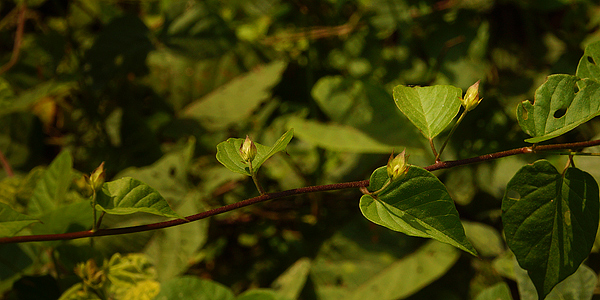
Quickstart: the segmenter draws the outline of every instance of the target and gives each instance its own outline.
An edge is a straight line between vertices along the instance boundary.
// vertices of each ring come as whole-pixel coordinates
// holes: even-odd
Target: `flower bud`
[[[468,88],[464,97],[461,101],[462,101],[462,104],[466,111],[470,111],[474,109],[481,101],[482,99],[479,98],[479,88],[480,80],[478,81]]]
[[[101,188],[105,181],[105,177],[104,162],[102,162],[99,167],[98,167],[93,171],[89,177],[86,176],[88,183],[92,188],[93,190],[97,191]]]
[[[248,135],[247,134],[246,138],[240,147],[239,151],[242,158],[243,162],[251,162],[255,157],[257,153],[257,149],[255,145]]]
[[[393,153],[391,155],[388,161],[387,168],[387,173],[389,178],[393,181],[399,178],[405,174],[408,170],[408,166],[407,161],[409,155],[406,155],[406,149],[405,149],[394,158]]]

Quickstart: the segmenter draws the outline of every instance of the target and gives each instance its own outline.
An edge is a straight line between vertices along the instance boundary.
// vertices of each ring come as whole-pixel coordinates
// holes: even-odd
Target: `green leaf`
[[[243,293],[236,298],[236,300],[289,300],[292,298],[288,298],[280,295],[274,291],[273,290],[265,289],[253,289]]]
[[[481,223],[475,222],[463,221],[462,224],[464,227],[466,235],[481,257],[496,257],[504,252],[504,242],[502,236],[494,227]]]
[[[55,234],[87,230],[91,228],[93,221],[92,209],[90,209],[90,204],[86,201],[82,201],[58,207],[52,211],[48,211],[39,217],[40,223],[33,224],[31,228],[33,234],[39,235],[44,234]],[[61,241],[49,241],[45,244],[50,245],[59,244]]]
[[[568,277],[557,285],[543,300],[571,300],[592,299],[598,280],[595,272],[584,264],[578,268],[576,272]],[[516,280],[518,287],[520,298],[520,300],[535,300],[539,299],[534,286],[531,280],[527,275],[527,272],[519,267],[517,262],[513,260],[515,266]]]
[[[129,177],[125,177],[111,182],[107,182],[103,185],[102,192],[98,194],[96,209],[111,214],[121,215],[130,214],[138,212],[144,212],[157,215],[174,218],[182,218],[170,208],[166,200],[155,190],[141,181]]]
[[[326,124],[311,120],[306,120],[294,117],[289,120],[288,126],[293,127],[297,137],[317,145],[318,146],[335,151],[361,153],[389,153],[393,151],[391,150],[404,148],[405,146],[398,144],[388,144],[375,139],[370,135],[354,127],[337,124]],[[411,150],[406,150],[412,153],[417,152],[424,152],[420,149],[416,148],[411,148]]]
[[[176,300],[180,299],[193,300],[234,300],[235,298],[233,293],[226,287],[216,282],[199,278],[195,276],[183,276],[174,278],[167,282],[161,285],[161,290],[154,300]]]
[[[197,252],[206,242],[208,235],[208,220],[204,219],[189,223],[159,230],[155,232],[151,240],[146,246],[144,251],[152,260],[157,271],[157,281],[163,282],[181,274],[190,267],[190,263]],[[191,215],[207,209],[202,204],[202,198],[199,191],[195,190],[188,193],[183,200],[181,205],[176,208],[176,212],[181,215]]]
[[[401,233],[381,228],[376,228],[364,218],[357,216],[358,218],[350,219],[342,229],[337,231],[322,244],[317,255],[313,260],[310,273],[310,284],[314,287],[317,299],[347,300],[352,299],[403,299],[421,290],[448,272],[460,257],[460,251],[454,247],[435,241],[411,237]]]
[[[549,76],[544,84],[543,84],[536,90],[534,104],[527,100],[523,101],[517,108],[517,119],[523,131],[533,137],[525,140],[527,142],[536,143],[548,140],[561,135],[590,120],[600,113],[600,102],[593,100],[600,98],[600,83],[594,80],[588,79],[581,79],[575,76],[559,74]]]
[[[230,170],[234,172],[250,176],[251,175],[248,169],[248,165],[243,162],[239,152],[240,147],[245,139],[237,138],[229,138],[227,141],[219,143],[217,146],[217,152],[216,156],[218,161]],[[257,148],[257,152],[256,156],[252,162],[254,172],[257,172],[261,165],[269,158],[278,152],[284,151],[286,147],[292,138],[294,130],[290,129],[280,137],[272,147],[265,146],[255,142]]]
[[[393,96],[397,106],[422,133],[427,139],[432,139],[444,130],[458,113],[460,108],[460,99],[462,95],[462,90],[454,86],[444,85],[440,85],[425,87],[411,87],[401,85],[394,87]]]
[[[70,93],[77,86],[76,82],[49,80],[49,81],[42,83],[23,92],[16,97],[12,97],[12,92],[6,89],[6,85],[0,86],[0,89],[3,90],[3,99],[0,100],[0,116],[16,112],[29,110],[33,105],[45,97],[52,96],[59,98]]]
[[[31,199],[28,204],[28,213],[34,216],[38,216],[55,209],[64,198],[71,183],[72,159],[69,151],[62,151],[53,161],[40,179],[38,180]]]
[[[569,168],[561,175],[548,161],[540,160],[531,165],[527,165],[520,169],[510,181],[502,203],[502,216],[507,244],[514,253],[520,266],[527,270],[538,292],[540,299],[548,295],[554,286],[575,272],[584,259],[589,255],[595,238],[599,220],[599,192],[597,183],[592,176],[576,168]]]
[[[508,286],[505,282],[501,282],[493,286],[487,288],[477,295],[476,300],[513,300],[512,295],[511,297],[511,292]]]
[[[467,239],[454,204],[444,185],[431,173],[421,168],[411,165],[404,177],[389,184],[389,186],[377,195],[363,195],[360,200],[360,208],[364,216],[372,222],[403,233],[413,236],[432,238],[442,242],[447,243],[476,256],[476,250]],[[376,191],[383,187],[388,180],[386,167],[379,167],[371,176],[369,190]]]
[[[14,210],[9,206],[1,202],[0,203],[0,237],[5,237],[14,235],[27,226],[34,223],[39,222],[39,220],[20,213]]]
[[[273,282],[271,286],[280,295],[289,299],[298,299],[299,296],[304,286],[310,270],[311,262],[309,258],[304,257],[299,259]]]
[[[156,271],[150,262],[147,256],[138,253],[134,253],[123,255],[116,253],[111,258],[106,266],[107,270],[107,278],[110,284],[107,290],[112,299],[153,299],[158,293],[160,289],[160,284],[154,280],[156,276]]]
[[[600,82],[600,66],[597,65],[600,63],[600,41],[597,41],[586,46],[584,53],[580,60],[577,68],[576,75],[581,78],[589,78]]]
[[[192,103],[185,108],[183,115],[198,120],[206,128],[212,131],[216,131],[225,129],[231,125],[244,120],[264,101],[270,97],[270,90],[280,81],[281,76],[287,65],[285,62],[277,61],[256,69],[242,76],[231,81],[222,87],[217,89],[208,95]]]

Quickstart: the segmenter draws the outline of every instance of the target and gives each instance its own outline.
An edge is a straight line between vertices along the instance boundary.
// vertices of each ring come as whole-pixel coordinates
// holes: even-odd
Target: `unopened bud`
[[[389,178],[393,181],[399,178],[405,174],[408,170],[408,166],[407,161],[409,155],[406,155],[406,148],[401,153],[394,157],[392,153],[388,161],[387,168],[387,173]]]
[[[257,153],[257,149],[255,145],[248,135],[247,134],[246,138],[240,147],[239,151],[242,158],[243,162],[251,162],[255,157]]]
[[[101,188],[105,181],[105,177],[104,162],[102,162],[99,167],[98,167],[93,171],[89,177],[86,176],[88,183],[92,188],[93,190],[97,191]]]
[[[480,80],[478,81],[468,88],[464,97],[461,101],[462,101],[462,104],[466,111],[470,111],[474,109],[481,101],[482,99],[479,98],[479,88]]]

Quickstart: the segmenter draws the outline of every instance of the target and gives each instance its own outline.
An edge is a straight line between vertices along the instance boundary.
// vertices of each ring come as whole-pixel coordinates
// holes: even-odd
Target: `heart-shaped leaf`
[[[39,216],[56,208],[64,198],[71,183],[72,159],[69,151],[62,151],[52,162],[37,183],[34,190],[31,198],[28,204],[28,214]]]
[[[219,143],[217,146],[217,152],[216,157],[218,161],[230,170],[234,172],[246,175],[251,176],[247,164],[243,162],[242,158],[239,151],[240,147],[245,139],[237,138],[229,138],[227,141]],[[257,151],[256,157],[252,160],[252,164],[254,172],[257,172],[261,165],[269,158],[278,152],[284,151],[293,136],[293,129],[290,129],[280,137],[272,147],[265,146],[258,143],[253,143],[256,145]]]
[[[599,220],[599,192],[597,183],[591,175],[576,168],[569,168],[561,175],[548,161],[542,160],[521,168],[509,182],[502,204],[502,216],[507,244],[514,253],[520,266],[527,271],[535,286],[540,299],[544,298],[554,286],[575,272],[584,259],[588,257],[594,242]]]
[[[431,238],[449,244],[476,256],[476,250],[467,239],[466,235],[453,201],[445,187],[433,174],[421,168],[414,166],[410,166],[405,176],[401,179],[391,182],[387,188],[375,195],[363,195],[360,200],[360,208],[364,216],[372,222],[412,236]],[[388,180],[386,167],[380,167],[371,175],[369,190],[374,191],[381,189]]]
[[[524,141],[534,143],[542,142],[561,135],[590,120],[600,113],[600,101],[594,101],[600,97],[600,83],[591,79],[581,79],[575,76],[569,75],[560,74],[549,76],[546,82],[539,87],[536,91],[534,104],[527,100],[523,101],[517,108],[517,118],[522,130],[533,137]]]
[[[20,213],[14,210],[9,206],[1,202],[0,203],[0,237],[7,237],[14,235],[27,226],[33,223],[39,222],[39,220]]]
[[[393,95],[396,105],[423,134],[427,139],[432,139],[444,130],[458,113],[460,108],[460,100],[462,93],[462,89],[448,85],[440,85],[424,87],[411,87],[401,85],[394,87]]]
[[[103,185],[102,192],[98,194],[96,209],[111,214],[119,215],[132,214],[138,212],[143,212],[173,218],[181,218],[177,213],[172,210],[165,199],[155,190],[141,181],[129,177],[125,177],[111,182],[107,182]]]

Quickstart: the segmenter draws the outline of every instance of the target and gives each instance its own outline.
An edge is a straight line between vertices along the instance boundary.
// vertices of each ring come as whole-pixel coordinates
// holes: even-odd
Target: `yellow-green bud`
[[[409,155],[406,155],[406,148],[401,153],[394,157],[393,152],[388,160],[387,169],[387,173],[389,178],[393,181],[401,177],[408,171],[408,167],[407,160]]]
[[[93,190],[98,191],[102,186],[105,181],[105,177],[104,162],[102,162],[99,167],[98,167],[93,171],[89,177],[86,176],[88,183],[92,188]]]
[[[468,88],[464,97],[461,101],[462,101],[462,104],[466,111],[470,111],[474,109],[481,101],[482,99],[479,98],[479,88],[480,80],[478,81]]]
[[[240,147],[239,151],[242,158],[243,162],[251,162],[255,157],[257,153],[257,149],[255,145],[248,135],[247,134],[246,138]]]

